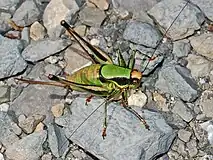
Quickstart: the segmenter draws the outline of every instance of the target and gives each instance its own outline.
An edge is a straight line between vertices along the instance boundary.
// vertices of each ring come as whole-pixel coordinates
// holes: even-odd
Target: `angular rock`
[[[5,86],[0,86],[0,104],[7,102],[11,101],[10,100],[10,88],[11,90],[10,86],[7,86],[3,85]]]
[[[138,69],[139,71],[143,72],[143,75],[147,75],[151,72],[163,61],[164,57],[164,55],[169,54],[170,54],[172,50],[172,46],[170,42],[166,43],[163,43],[158,46],[157,49],[148,48],[141,45],[137,45],[132,47],[131,46],[132,50],[136,50],[141,52],[136,52],[135,59],[135,64],[134,68]],[[152,57],[154,59],[151,59],[151,55]]]
[[[198,152],[196,140],[194,139],[191,140],[191,141],[186,144],[188,151],[189,155],[191,158],[196,156]]]
[[[191,0],[191,2],[198,6],[210,20],[213,21],[213,12],[212,7],[213,9],[213,4],[211,0],[201,0],[203,1],[197,0]]]
[[[77,144],[97,157],[101,159],[139,159],[143,156],[143,159],[153,159],[160,154],[165,153],[170,147],[171,143],[175,136],[175,132],[165,122],[161,115],[157,113],[144,110],[143,116],[149,126],[150,124],[150,130],[145,129],[141,123],[136,117],[136,116],[129,112],[119,105],[112,103],[108,106],[108,116],[110,115],[111,118],[108,117],[107,122],[108,122],[107,135],[104,142],[101,135],[104,111],[104,106],[95,111],[89,119],[88,115],[101,104],[104,102],[100,99],[93,99],[86,107],[84,98],[78,98],[71,104],[70,108],[72,115],[68,113],[56,119],[56,123],[64,127],[65,129],[66,136],[76,144]],[[84,118],[88,118],[77,130],[74,134],[72,134],[75,129],[86,119]],[[141,113],[140,108],[134,108],[140,115]]]
[[[37,21],[33,23],[30,28],[30,37],[35,41],[42,39],[44,39],[45,35],[46,35],[45,30],[45,28]]]
[[[202,127],[203,131],[204,129],[208,134],[208,140],[211,145],[213,145],[213,122],[211,121],[207,121],[199,125]]]
[[[39,15],[40,17],[41,12],[36,3],[34,2],[36,1],[26,0],[28,1],[24,1],[21,5],[15,12],[12,19],[14,21],[16,25],[21,26],[28,26],[32,24],[34,22],[38,20],[39,20]]]
[[[165,98],[160,94],[156,92],[154,92],[153,95],[153,99],[156,103],[158,108],[163,111],[165,112],[169,111],[168,106],[166,103],[167,102],[166,98]]]
[[[45,117],[46,116],[42,115],[36,114],[38,115],[33,115],[28,117],[22,121],[19,121],[19,126],[22,128],[25,133],[29,134],[33,132],[38,124],[42,121],[43,121]]]
[[[203,92],[200,99],[200,107],[201,107],[203,112],[207,117],[211,117],[212,119],[213,115],[212,105],[213,103],[213,91],[212,91],[207,90]]]
[[[187,156],[187,151],[186,150],[185,143],[182,141],[178,139],[177,139],[175,143],[173,144],[172,149],[173,150],[177,152],[181,155],[185,157]]]
[[[29,135],[23,138],[18,141],[14,142],[13,144],[8,147],[5,153],[7,157],[11,159],[22,160],[38,160],[40,156],[42,156],[44,151],[42,146],[45,141],[47,137],[47,132],[44,130],[40,132],[36,132]]]
[[[123,34],[123,38],[137,44],[143,45],[149,47],[155,48],[156,47],[158,42],[160,41],[161,37],[160,33],[151,25],[147,23],[145,23],[138,21],[131,21],[126,27]]]
[[[188,61],[187,68],[190,69],[191,73],[194,78],[204,77],[205,76],[209,76],[210,73],[213,68],[213,63],[205,58],[201,56],[192,54],[191,54],[185,59]]]
[[[178,136],[182,141],[187,142],[189,141],[192,134],[192,133],[186,130],[182,129],[178,131]]]
[[[27,66],[27,64],[24,60],[21,55],[21,51],[23,50],[23,44],[18,40],[12,40],[4,37],[0,35],[0,73],[0,79],[3,78],[5,78],[16,74],[23,71]]]
[[[109,6],[109,2],[106,0],[89,0],[89,2],[95,4],[95,6],[96,6],[101,10],[107,10]]]
[[[41,114],[41,110],[43,115],[47,116],[46,117],[44,121],[45,122],[52,122],[53,118],[51,111],[50,113],[51,108],[54,104],[58,104],[63,99],[66,92],[67,91],[63,88],[55,87],[55,86],[35,85],[29,85],[28,87],[24,88],[22,92],[18,98],[17,98],[11,103],[10,110],[10,111],[14,112],[18,117],[21,114],[28,116],[26,117],[37,114]],[[37,63],[27,77],[31,79],[33,78],[37,80],[46,81],[48,81],[47,77],[45,77],[42,73],[44,69],[44,65],[41,64],[43,63]],[[39,76],[42,79],[38,79]]]
[[[146,95],[146,94],[141,91],[138,91],[132,94],[128,97],[128,105],[133,106],[138,106],[142,108],[147,103],[147,99],[148,99]]]
[[[69,141],[65,136],[64,132],[56,125],[48,125],[48,138],[49,146],[53,155],[56,157],[60,157],[66,154],[65,152],[69,151],[68,150],[69,145]]]
[[[3,103],[1,104],[0,105],[0,112],[7,112],[9,109],[10,105],[7,103]]]
[[[140,21],[153,23],[151,18],[147,15],[146,11],[152,8],[158,1],[156,0],[152,0],[146,1],[148,0],[130,0],[132,1],[126,0],[112,0],[112,4],[116,11],[116,12],[120,12],[120,14],[125,13],[125,11],[127,11],[133,14],[134,19],[140,20]]]
[[[198,36],[193,36],[189,38],[191,44],[194,50],[199,54],[208,58],[209,59],[213,60],[213,50],[212,45],[213,47],[213,34],[209,33],[206,33],[202,34]]]
[[[99,27],[102,23],[103,21],[106,17],[105,13],[97,8],[89,7],[85,7],[79,14],[79,18],[82,23],[89,26],[95,27]]]
[[[30,28],[28,27],[24,27],[21,33],[21,40],[25,41],[24,42],[25,48],[29,43],[30,45],[30,30],[29,32]]]
[[[50,74],[54,75],[58,75],[62,70],[63,69],[58,66],[53,64],[47,64],[44,69],[45,71],[45,75],[48,76]]]
[[[68,19],[68,17],[66,16],[72,16],[69,19],[70,20],[75,13],[79,10],[79,8],[75,0],[71,0],[67,1],[63,0],[51,0],[50,2],[45,9],[43,16],[43,22],[45,27],[46,27],[49,37],[54,39],[59,37],[61,33],[62,29],[62,28],[60,24],[61,20]]]
[[[0,129],[1,127],[0,132],[0,141],[6,148],[15,142],[19,140],[19,138],[15,133],[13,129],[14,129],[13,123],[14,123],[6,112],[0,112]]]
[[[9,24],[8,24],[7,20],[11,18],[11,14],[4,12],[0,12],[0,33],[6,32],[9,28]]]
[[[42,155],[41,160],[52,160],[53,159],[53,155],[52,157],[51,153],[46,154]]]
[[[80,55],[85,55],[84,51],[83,50],[78,44],[74,43],[72,46],[68,47],[65,51],[64,58],[67,64],[65,68],[65,72],[70,73],[71,73],[75,70],[78,69],[83,66],[89,63],[90,61],[82,56]]]
[[[192,112],[188,107],[188,106],[181,101],[180,100],[176,102],[172,110],[172,112],[180,116],[184,121],[189,122],[194,118],[194,116]]]
[[[163,67],[159,73],[159,77],[155,85],[156,87],[157,88],[164,92],[172,94],[174,97],[178,97],[182,99],[184,101],[191,102],[193,101],[199,96],[198,87],[195,81],[192,77],[189,71],[185,68],[175,64],[172,64],[172,62]]]
[[[0,3],[0,9],[4,10],[8,10],[8,11],[13,12],[17,9],[16,8],[21,1],[22,0],[8,0],[10,1],[6,0],[1,0]]]
[[[46,40],[37,41],[33,42],[24,49],[22,53],[23,58],[27,61],[34,62],[36,62],[43,59],[47,57],[55,54],[63,50],[70,45],[70,41],[62,40],[63,39],[54,40],[44,39]]]
[[[187,56],[191,49],[191,47],[189,41],[190,40],[183,39],[185,40],[175,41],[173,47],[173,52],[171,52],[179,58]]]
[[[167,34],[171,36],[172,39],[176,40],[181,39],[193,34],[195,30],[199,29],[205,18],[202,12],[195,6],[189,3],[188,3],[186,8],[183,11],[182,8],[186,5],[186,1],[184,0],[172,0],[174,1],[167,0],[163,0],[155,5],[152,9],[148,11],[148,15],[149,14],[154,17],[155,20],[165,29],[166,29],[171,25],[174,20],[175,21],[171,28],[169,30]],[[176,16],[180,13],[181,9],[182,11],[178,18],[175,20]]]
[[[64,114],[64,109],[65,107],[63,103],[58,103],[60,104],[57,104],[53,106],[52,106],[51,110],[54,116],[54,117],[58,117],[62,116],[63,112]]]

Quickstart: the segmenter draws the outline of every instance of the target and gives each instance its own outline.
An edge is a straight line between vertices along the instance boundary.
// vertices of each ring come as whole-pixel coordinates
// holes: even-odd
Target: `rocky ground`
[[[56,159],[77,160],[107,159],[112,160],[146,160],[150,159],[169,160],[208,160],[213,159],[213,49],[213,5],[212,0],[192,0],[188,2],[184,0],[108,0],[4,0],[0,0],[0,124],[0,160],[35,160],[39,159],[46,160]],[[88,118],[88,117],[104,100],[98,97],[94,97],[89,104],[85,106],[85,98],[90,94],[73,92],[64,99],[66,90],[59,87],[27,84],[13,79],[22,77],[42,81],[49,81],[47,77],[50,74],[59,75],[63,72],[72,73],[83,66],[92,64],[89,60],[79,55],[84,52],[78,44],[66,33],[64,28],[60,26],[60,21],[66,19],[80,35],[109,54],[117,64],[117,52],[120,51],[126,60],[136,51],[135,67],[143,73],[142,83],[140,88],[132,92],[128,100],[130,105],[141,115],[145,118],[150,130],[146,129],[134,115],[123,108],[120,103],[113,102],[108,107],[108,124],[106,140],[102,139],[101,133],[104,114],[104,107],[100,108]]]

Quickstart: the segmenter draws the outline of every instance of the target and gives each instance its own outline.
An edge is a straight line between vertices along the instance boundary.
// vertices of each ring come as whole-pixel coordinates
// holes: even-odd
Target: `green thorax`
[[[108,65],[102,65],[100,72],[100,74],[103,78],[107,79],[120,78],[130,79],[130,77],[131,69],[122,67],[116,65],[110,64],[106,64]]]

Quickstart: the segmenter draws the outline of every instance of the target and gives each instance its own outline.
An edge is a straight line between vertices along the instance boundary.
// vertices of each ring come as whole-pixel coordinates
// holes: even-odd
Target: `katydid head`
[[[130,81],[132,86],[133,84],[133,88],[137,88],[140,84],[142,77],[142,73],[136,69],[133,69],[130,74]]]

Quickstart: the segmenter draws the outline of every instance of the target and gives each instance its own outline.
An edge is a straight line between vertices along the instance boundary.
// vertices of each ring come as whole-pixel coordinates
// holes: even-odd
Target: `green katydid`
[[[144,124],[147,129],[149,129],[149,126],[146,122],[138,113],[128,106],[127,100],[128,96],[128,90],[135,89],[140,86],[142,75],[142,73],[135,69],[133,69],[135,60],[134,53],[130,58],[128,63],[126,64],[122,55],[118,52],[118,65],[115,65],[112,60],[108,54],[93,46],[88,42],[86,41],[71,28],[65,20],[61,21],[61,25],[70,33],[83,49],[89,58],[92,60],[93,64],[79,70],[71,75],[66,74],[65,77],[61,77],[53,75],[49,75],[49,79],[54,81],[52,82],[46,82],[29,80],[20,78],[15,79],[28,83],[33,84],[50,85],[67,88],[73,90],[87,92],[98,96],[105,97],[106,101],[99,105],[86,119],[75,129],[71,135],[73,135],[78,128],[103,104],[105,103],[105,113],[103,129],[102,135],[104,139],[106,135],[107,121],[107,103],[116,99],[122,96],[122,101],[125,108],[132,113]],[[175,21],[175,18],[167,29],[162,38],[156,46],[159,46],[163,38],[167,33]],[[187,5],[190,2],[188,1],[179,13],[176,18],[177,18],[182,11]],[[145,68],[148,66],[149,62],[145,64]],[[153,52],[151,56],[151,60],[155,52]]]
[[[86,41],[71,28],[68,23],[63,20],[61,24],[74,38],[80,45],[91,59],[93,63],[92,65],[83,68],[76,72],[71,75],[67,74],[63,77],[53,75],[49,75],[49,79],[56,82],[46,82],[29,80],[21,78],[16,78],[17,80],[28,83],[33,84],[50,85],[68,88],[68,89],[77,91],[88,92],[92,94],[106,98],[105,109],[105,113],[103,129],[102,135],[104,139],[106,135],[106,131],[107,125],[106,119],[107,115],[107,103],[116,99],[122,96],[122,103],[127,110],[131,112],[145,125],[146,129],[150,129],[146,122],[138,113],[128,106],[127,101],[128,89],[136,89],[141,84],[142,73],[135,69],[133,69],[134,65],[134,54],[130,58],[127,65],[119,51],[118,61],[118,65],[115,65],[109,55],[97,48],[93,46],[88,42]]]

